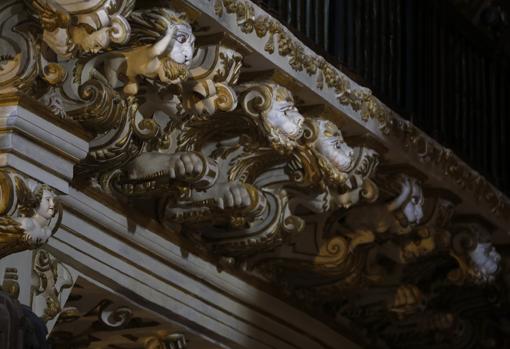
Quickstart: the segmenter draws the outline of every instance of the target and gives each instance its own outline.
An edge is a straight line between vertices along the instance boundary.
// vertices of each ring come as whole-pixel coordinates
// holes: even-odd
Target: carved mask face
[[[173,38],[170,51],[168,55],[176,63],[185,65],[186,67],[190,66],[193,55],[195,38],[193,34],[190,26],[182,24],[177,24],[174,31]]]
[[[48,220],[52,218],[54,216],[55,212],[55,195],[51,191],[45,190],[44,189],[42,196],[39,206],[37,209],[37,213],[42,217]]]
[[[324,120],[318,120],[319,128],[319,135],[315,147],[324,157],[340,171],[347,171],[350,167],[353,159],[352,158],[354,153],[353,149],[346,144],[340,131],[332,122]]]
[[[403,245],[401,251],[402,259],[408,261],[412,261],[420,257],[428,255],[436,249],[436,244],[433,236],[429,236],[418,240],[414,240],[407,243]]]
[[[94,54],[110,46],[111,41],[111,34],[110,36],[111,28],[109,27],[104,27],[100,29],[96,30],[90,26],[84,23],[82,23],[77,25],[70,28],[70,31],[73,42],[77,45],[82,52],[87,53],[92,53]]]
[[[412,188],[411,196],[409,200],[405,205],[402,211],[408,222],[412,224],[418,224],[423,217],[423,205],[424,199],[421,187],[416,181],[413,181]]]
[[[57,54],[62,57],[66,58],[70,57],[75,46],[72,41],[69,37],[67,29],[62,28],[57,28],[53,31],[43,30],[43,40],[48,46],[52,50]]]
[[[97,53],[102,50],[110,46],[111,41],[110,38],[110,28],[104,28],[94,31],[84,38],[80,45],[82,51],[92,53]]]
[[[488,243],[479,243],[473,251],[469,255],[471,259],[471,263],[473,268],[479,273],[482,278],[488,280],[488,281],[492,279],[494,274],[498,271],[499,266],[499,262],[501,258],[499,254],[491,243],[487,242]]]
[[[266,117],[267,122],[281,133],[293,140],[300,138],[303,132],[303,127],[304,117],[299,112],[295,106],[289,91],[284,90],[280,90],[276,91],[272,104],[271,109],[267,112]]]

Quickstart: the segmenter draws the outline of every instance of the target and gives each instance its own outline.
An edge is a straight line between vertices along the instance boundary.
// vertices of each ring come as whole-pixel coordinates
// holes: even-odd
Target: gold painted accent
[[[30,96],[13,94],[9,95],[0,95],[0,107],[7,106],[20,106],[52,123],[70,133],[84,140],[89,141],[93,138],[92,134],[81,127],[76,123],[58,118],[44,105]]]
[[[339,103],[349,106],[360,115],[362,121],[367,122],[372,119],[376,122],[381,130],[389,139],[422,162],[438,170],[456,184],[459,189],[470,192],[475,202],[482,202],[486,209],[504,222],[510,222],[510,200],[483,177],[473,170],[449,150],[443,147],[427,136],[420,130],[409,122],[403,120],[376,98],[369,89],[361,88],[353,88],[350,80],[320,56],[306,54],[303,45],[278,21],[269,16],[261,16],[255,17],[255,11],[253,6],[250,2],[241,0],[217,0],[215,4],[215,11],[217,16],[222,17],[226,13],[235,16],[241,31],[247,34],[253,33],[262,38],[268,36],[269,40],[265,47],[266,52],[273,54],[275,45],[279,56],[289,57],[289,63],[293,70],[297,72],[305,71],[310,76],[317,74],[317,86],[320,90],[326,87],[335,90]],[[272,41],[276,38],[276,46]]]

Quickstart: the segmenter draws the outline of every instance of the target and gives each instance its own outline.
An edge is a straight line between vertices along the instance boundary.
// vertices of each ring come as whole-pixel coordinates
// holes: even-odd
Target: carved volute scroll
[[[0,7],[0,23],[2,24],[0,34],[0,95],[11,95],[20,92],[31,92],[33,87],[33,83],[39,71],[38,65],[39,53],[36,43],[36,38],[34,26],[29,20],[30,16],[24,9],[22,3],[18,1],[4,1]]]
[[[42,249],[38,249],[34,255],[32,278],[32,284],[33,302],[32,307],[37,315],[45,322],[53,319],[62,311],[60,295],[63,289],[71,287],[73,284],[72,276],[65,266],[59,262],[48,252]]]
[[[255,63],[260,53],[247,50],[247,41],[190,19],[196,18],[173,8],[173,2],[155,7],[130,0],[29,0],[0,4],[0,97],[18,95],[33,100],[62,123],[71,125],[90,135],[89,155],[76,167],[74,182],[139,210],[218,258],[220,267],[244,267],[258,277],[275,283],[306,306],[326,309],[331,317],[347,318],[353,323],[376,332],[393,347],[411,347],[416,333],[434,346],[444,340],[456,348],[476,348],[462,345],[472,333],[473,317],[466,313],[478,314],[510,301],[500,294],[500,283],[505,266],[495,243],[491,224],[459,214],[467,208],[452,193],[436,190],[438,179],[400,162],[408,161],[383,152],[387,145],[352,140],[375,130],[394,142],[387,150],[400,146],[420,161],[437,167],[461,187],[476,194],[476,199],[501,216],[504,212],[504,200],[482,177],[473,173],[451,153],[420,133],[411,123],[398,119],[366,89],[356,85],[321,58],[306,54],[307,50],[276,20],[261,14],[249,0],[218,0],[210,4],[217,18],[231,17],[243,34],[265,39],[264,52],[287,58],[291,69],[315,79],[317,88],[360,117],[355,123],[332,104],[313,110],[318,94],[302,91],[298,77],[272,71],[270,78],[260,72],[276,65]],[[19,251],[40,247],[57,231],[62,213],[54,189],[12,171],[0,170],[0,258]],[[37,300],[37,314],[49,322],[61,312],[60,295],[73,281],[66,270],[45,250],[35,252],[33,297]],[[131,308],[102,302],[94,313],[101,328],[119,329],[133,320]],[[186,336],[167,332],[138,337],[138,345],[148,348],[185,348]],[[8,271],[4,284],[6,291],[16,294],[14,271]],[[457,300],[459,294],[473,294],[473,299]],[[74,316],[72,308],[63,315]],[[374,124],[362,129],[367,121]]]
[[[113,44],[125,44],[130,37],[130,26],[126,18],[132,10],[134,5],[134,0],[123,0],[117,1],[113,0],[79,1],[70,2],[61,0],[24,0],[31,9],[42,27],[42,40],[53,53],[64,60],[82,54],[95,54],[109,48]]]
[[[13,172],[5,170],[0,170],[1,205],[0,210],[1,229],[0,240],[0,258],[19,251],[36,248],[47,242],[59,227],[62,213],[62,209],[54,190],[48,186],[23,177]]]

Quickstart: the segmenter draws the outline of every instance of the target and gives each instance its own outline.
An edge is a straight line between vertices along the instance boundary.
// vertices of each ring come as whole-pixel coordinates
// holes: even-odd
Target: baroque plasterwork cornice
[[[256,51],[263,44],[264,55],[271,58],[281,68],[292,73],[293,77],[321,97],[334,108],[338,109],[350,119],[364,126],[384,144],[392,144],[394,149],[400,149],[409,160],[418,167],[426,169],[426,173],[436,181],[445,184],[444,179],[455,186],[456,190],[468,203],[469,209],[484,210],[502,229],[510,220],[510,203],[507,197],[482,176],[471,168],[449,149],[442,146],[411,123],[403,119],[374,96],[369,89],[360,86],[301,42],[282,24],[250,1],[240,0],[219,0],[204,2],[193,0],[186,0],[186,2],[205,12],[220,24],[233,32]],[[273,59],[277,57],[284,59]]]
[[[500,287],[501,257],[494,245],[494,231],[505,229],[506,198],[449,151],[400,118],[370,93],[300,43],[285,27],[246,0],[185,1],[181,13],[171,6],[135,8],[134,1],[101,0],[96,8],[87,1],[75,2],[84,10],[76,12],[65,0],[27,1],[28,8],[13,1],[0,12],[1,36],[8,54],[2,56],[0,76],[6,104],[0,109],[8,127],[2,159],[11,160],[4,165],[42,180],[65,193],[66,215],[57,235],[49,241],[52,251],[76,262],[75,267],[119,285],[136,284],[141,294],[157,287],[166,290],[158,302],[169,304],[164,311],[179,312],[173,301],[193,294],[189,303],[195,323],[203,313],[202,305],[215,314],[219,304],[202,293],[200,277],[215,281],[207,290],[220,301],[229,301],[218,283],[231,277],[216,272],[226,269],[244,272],[281,287],[284,293],[303,301],[305,307],[324,309],[335,326],[346,317],[370,329],[358,311],[374,313],[389,331],[399,331],[403,320],[411,319],[421,332],[420,321],[434,319],[440,310],[423,304],[428,299],[447,300],[453,288]],[[300,341],[274,332],[272,328],[247,321],[279,349]],[[8,97],[14,94],[32,95],[46,106],[41,117],[20,106],[24,100]],[[222,313],[234,329],[241,322],[235,308]],[[307,329],[301,346],[326,342]],[[207,263],[184,251],[187,244],[194,244]],[[431,286],[429,273],[416,273],[421,266],[439,270]],[[461,215],[478,211],[492,226]],[[98,191],[105,204],[104,208],[87,194]],[[460,311],[451,310],[459,321],[468,321]],[[19,216],[6,216],[31,223],[23,213]],[[247,302],[239,289],[229,290]],[[363,291],[367,295],[356,301],[355,293]],[[465,332],[454,338],[461,341],[471,333]],[[8,225],[4,224],[3,238],[9,237]],[[337,337],[321,324],[321,332]],[[170,273],[187,285],[168,279]],[[133,224],[144,220],[150,229]],[[452,193],[434,190],[429,188],[448,188]],[[381,335],[392,341],[392,333]],[[70,123],[77,127],[58,128]],[[470,301],[459,306],[470,308]]]

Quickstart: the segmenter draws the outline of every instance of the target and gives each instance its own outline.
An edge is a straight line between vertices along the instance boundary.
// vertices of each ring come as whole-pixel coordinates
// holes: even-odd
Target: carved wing
[[[20,224],[20,223],[15,220],[9,216],[0,216],[0,259],[12,253],[18,252],[27,249],[29,246],[29,244],[25,237],[25,233]]]

